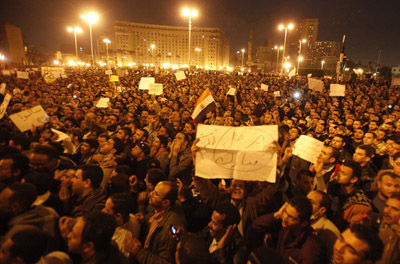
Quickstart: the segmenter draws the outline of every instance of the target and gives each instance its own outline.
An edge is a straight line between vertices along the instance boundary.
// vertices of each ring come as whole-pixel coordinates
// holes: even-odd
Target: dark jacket
[[[295,237],[291,237],[290,231],[287,229],[282,229],[281,224],[281,220],[276,220],[273,214],[269,214],[258,217],[252,224],[252,230],[260,233],[269,231],[273,227],[278,227],[274,229],[276,233],[279,229],[278,239],[274,242],[277,251],[282,257],[286,263],[291,264],[295,263],[302,264],[323,263],[322,260],[323,260],[321,247],[316,237],[313,233],[313,229],[309,226],[304,228],[299,236]],[[279,228],[277,224],[280,224]]]

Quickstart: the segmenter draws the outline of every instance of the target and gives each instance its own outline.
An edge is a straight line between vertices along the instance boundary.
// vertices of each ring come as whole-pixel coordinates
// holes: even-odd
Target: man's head
[[[385,201],[396,193],[400,193],[400,175],[398,175],[389,170],[383,170],[378,173],[377,178],[378,195],[381,200]]]
[[[196,129],[195,131],[195,125],[189,122],[185,124],[183,130],[184,133],[187,134],[191,134],[195,133]]]
[[[300,129],[297,127],[292,127],[294,128],[290,128],[289,133],[289,140],[292,141],[296,140],[300,135],[301,133]]]
[[[400,176],[400,152],[399,152],[395,154],[390,162],[391,166],[393,167],[394,173]]]
[[[37,191],[33,184],[26,183],[15,183],[10,185],[4,189],[0,192],[0,216],[7,218],[15,216],[20,214],[29,210],[37,197]]]
[[[200,235],[193,233],[188,233],[183,235],[177,245],[177,249],[175,255],[175,260],[176,264],[198,264],[209,263],[210,259],[209,251],[209,247]]]
[[[97,149],[99,145],[99,141],[93,138],[88,138],[83,140],[80,147],[80,151],[82,155],[90,155],[94,153]]]
[[[330,209],[331,205],[331,200],[328,194],[324,192],[320,191],[316,190],[318,191],[311,191],[307,196],[311,203],[313,208],[313,213],[311,219],[318,219],[326,215],[327,211]]]
[[[166,179],[166,177],[164,173],[161,169],[157,168],[152,168],[148,170],[146,174],[145,181],[146,187],[149,192],[153,191],[155,187],[159,182],[167,180]]]
[[[334,250],[333,259],[336,264],[371,264],[380,259],[383,251],[383,244],[375,230],[369,227],[359,224],[354,224],[348,229],[346,229],[336,241],[334,245]]]
[[[118,227],[122,225],[128,221],[130,216],[129,215],[132,210],[131,206],[132,202],[132,200],[129,194],[125,193],[113,193],[106,201],[105,206],[102,211],[102,212],[113,216],[116,221]]]
[[[363,144],[366,145],[372,145],[372,146],[376,143],[377,139],[377,137],[375,133],[373,132],[369,132],[365,133],[365,134],[363,138]]]
[[[161,148],[166,148],[168,145],[168,138],[166,136],[158,135],[154,140],[152,143],[152,147],[153,145],[158,151]]]
[[[240,201],[244,199],[246,192],[246,185],[245,181],[234,179],[233,179],[229,187],[229,190],[231,194],[231,199],[235,200],[236,201]]]
[[[103,171],[100,166],[96,165],[89,164],[83,165],[77,169],[74,176],[71,181],[72,183],[72,189],[73,193],[79,196],[86,194],[95,189],[99,188],[103,177]]]
[[[375,151],[373,147],[366,145],[361,145],[357,147],[353,155],[353,161],[357,162],[359,164],[363,167],[371,161],[375,154]]]
[[[305,227],[309,225],[311,216],[313,212],[313,208],[311,203],[309,199],[304,196],[300,195],[292,198],[288,203],[284,210],[282,217],[282,225],[283,229],[288,229],[293,231],[298,230]]]
[[[338,149],[332,146],[323,146],[320,154],[319,157],[325,166],[331,165],[336,163],[338,158],[340,154]]]
[[[398,223],[400,219],[400,193],[396,193],[386,200],[385,208],[384,206],[383,221],[387,224],[391,225],[395,224],[399,224]]]
[[[178,192],[176,184],[170,181],[161,181],[156,185],[154,189],[150,194],[149,204],[151,204],[155,209],[159,211],[163,210],[167,210],[172,206],[173,206],[178,196]]]
[[[67,238],[68,252],[79,254],[85,259],[89,258],[96,254],[96,253],[106,249],[110,246],[112,236],[113,236],[116,227],[116,223],[114,218],[110,215],[98,212],[94,212],[96,213],[91,213],[82,217],[78,218],[71,232],[68,234]]]
[[[232,225],[236,224],[237,225],[240,221],[240,214],[236,206],[230,203],[220,203],[215,209],[211,217],[211,220],[208,225],[209,229],[210,235],[218,240],[225,234],[227,228]]]
[[[331,141],[330,145],[336,148],[340,151],[343,149],[346,144],[345,140],[343,135],[335,135]]]
[[[340,167],[338,175],[338,183],[344,186],[353,185],[359,180],[361,173],[361,168],[359,164],[353,161],[345,161]]]
[[[0,254],[0,264],[4,264],[15,263],[15,264],[34,263],[38,262],[43,254],[45,253],[47,242],[45,234],[37,228],[32,227],[30,228],[21,230],[15,233],[7,240],[1,245]]]
[[[296,176],[296,186],[299,191],[304,195],[306,195],[311,191],[313,187],[314,177],[313,173],[308,170],[300,170]]]
[[[145,158],[150,154],[150,145],[144,142],[140,141],[141,142],[137,142],[137,144],[132,148],[131,152],[131,156],[135,159],[139,161],[144,159]]]
[[[42,145],[36,147],[30,157],[30,165],[32,169],[38,172],[49,172],[54,169],[57,165],[59,155],[56,148],[46,145],[47,146]]]
[[[117,155],[119,154],[123,151],[124,147],[124,142],[123,144],[122,140],[117,137],[114,137],[107,140],[107,141],[100,149],[101,154],[106,155]]]
[[[20,181],[25,174],[29,171],[29,160],[25,155],[21,154],[10,154],[5,156],[0,159],[0,183],[4,183],[7,184],[12,183],[18,181]]]

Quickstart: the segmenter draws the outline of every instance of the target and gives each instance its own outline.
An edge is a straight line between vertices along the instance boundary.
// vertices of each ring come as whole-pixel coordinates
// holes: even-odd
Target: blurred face
[[[154,208],[159,209],[163,207],[163,203],[168,192],[168,186],[167,186],[161,182],[159,183],[158,183],[154,189],[150,194],[149,204],[153,206]]]
[[[138,158],[139,157],[145,154],[143,152],[137,144],[133,149],[132,147],[131,153],[132,157]]]
[[[297,129],[293,128],[292,127],[289,131],[289,139],[292,140],[298,139],[297,138],[299,135],[299,133]]]
[[[308,193],[307,197],[310,201],[312,205],[313,209],[313,215],[316,215],[320,209],[320,203],[322,199],[323,198],[321,194],[315,191],[310,191],[312,192]]]
[[[134,138],[136,142],[139,141],[143,140],[144,133],[145,132],[139,129],[137,129],[135,135],[134,133]]]
[[[208,225],[210,234],[213,237],[220,238],[225,233],[225,229],[223,225],[223,222],[225,218],[225,215],[222,215],[217,212],[218,211],[213,211],[213,213],[211,217],[211,220]]]
[[[161,146],[161,142],[159,138],[157,136],[152,143],[152,147],[153,146],[158,150]]]
[[[346,229],[342,234],[336,241],[334,247],[334,251],[333,258],[336,264],[354,264],[361,263],[364,258],[365,254],[369,249],[368,245],[365,241],[361,240],[353,233],[352,233],[350,229]]]
[[[48,156],[44,154],[41,154],[33,153],[30,158],[30,165],[33,170],[38,171],[42,171],[46,172],[50,170],[52,168],[53,164],[48,160]]]
[[[120,131],[119,129],[116,135],[117,137],[123,141],[126,139],[126,135],[124,131],[125,130],[120,129]]]
[[[343,185],[347,185],[352,183],[352,178],[353,180],[352,174],[353,176],[353,172],[352,168],[345,166],[341,165],[338,174],[338,183]]]
[[[6,242],[1,245],[0,252],[0,264],[18,263],[17,261],[13,262],[12,262],[10,250],[13,245],[13,243],[11,239],[9,238]]]
[[[282,221],[282,228],[284,229],[288,229],[293,230],[298,228],[301,226],[301,222],[300,220],[298,211],[293,207],[289,204],[288,205],[283,212]]]
[[[391,176],[387,175],[383,175],[381,181],[377,181],[378,188],[379,192],[379,195],[382,200],[385,200],[393,196],[394,193],[400,193],[400,179],[399,177],[393,178]]]
[[[331,141],[330,145],[340,150],[344,147],[345,143],[344,143],[342,138],[338,137],[334,137]]]
[[[193,133],[192,128],[192,126],[190,124],[186,123],[183,130],[185,132],[183,133],[189,134]]]
[[[230,187],[231,197],[234,200],[241,200],[244,198],[245,192],[245,183],[244,181],[233,179]]]
[[[0,182],[2,182],[6,181],[11,178],[12,178],[13,174],[11,167],[12,167],[13,161],[12,159],[1,159],[0,162]]]
[[[110,115],[107,119],[106,123],[108,127],[109,126],[112,126],[116,124],[117,122],[117,117],[113,115]]]
[[[400,158],[395,159],[397,160],[392,160],[391,163],[392,166],[395,174],[399,176],[400,176]]]
[[[323,161],[324,164],[331,164],[331,161],[330,161],[332,154],[332,148],[327,146],[323,146],[323,147],[320,154],[319,158]]]
[[[111,153],[112,153],[112,152],[114,148],[114,141],[113,139],[109,139],[103,146],[103,147],[100,148],[100,153],[105,154],[103,155],[107,155]]]
[[[358,148],[355,151],[354,155],[353,153],[353,160],[358,163],[362,165],[365,164],[370,161],[370,158],[366,155],[366,151],[362,149]]]
[[[353,129],[355,130],[361,127],[361,122],[357,120],[353,122]]]
[[[383,219],[385,223],[390,225],[398,223],[400,218],[400,201],[397,199],[393,198],[389,198],[386,202],[386,204],[384,210]]]
[[[376,140],[373,135],[372,133],[366,133],[364,136],[363,140],[363,144],[366,145],[371,145],[375,144]]]
[[[214,123],[216,125],[220,125],[221,127],[224,123],[224,118],[220,116],[217,116]]]
[[[72,186],[72,191],[73,193],[78,195],[79,197],[84,192],[85,186],[85,182],[82,178],[82,171],[83,170],[79,169],[75,172],[74,178],[73,176],[71,180]]]
[[[111,198],[108,198],[106,201],[104,208],[102,210],[103,213],[108,214],[113,216],[114,214],[114,213],[113,209],[114,205]]]
[[[84,142],[81,144],[81,148],[80,151],[82,155],[86,155],[91,153],[91,149],[90,145],[86,142]]]
[[[79,218],[77,222],[74,226],[71,232],[68,234],[67,239],[68,251],[72,253],[80,254],[82,250],[82,235],[85,223],[84,224],[83,218]]]
[[[376,133],[377,137],[377,140],[381,141],[385,139],[386,135],[386,133],[384,131],[380,130],[379,129]]]
[[[100,150],[107,142],[107,138],[103,137],[98,137],[99,147]]]
[[[313,178],[308,176],[309,175],[302,175],[301,174],[300,179],[296,179],[296,185],[299,190],[300,191],[305,195],[307,195],[313,188]]]

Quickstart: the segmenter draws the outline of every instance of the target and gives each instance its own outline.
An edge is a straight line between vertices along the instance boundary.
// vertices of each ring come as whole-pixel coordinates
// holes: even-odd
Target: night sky
[[[254,30],[255,46],[264,44],[264,40],[270,39],[275,44],[283,44],[284,34],[276,29],[280,23],[298,23],[305,18],[318,18],[320,22],[318,40],[330,40],[341,41],[343,34],[346,34],[346,55],[351,58],[359,60],[365,65],[370,61],[377,61],[379,48],[382,50],[381,63],[387,66],[400,66],[400,24],[399,20],[400,0],[394,0],[291,0],[206,0],[190,1],[168,0],[108,0],[87,1],[65,0],[1,0],[0,11],[0,20],[21,27],[24,36],[26,41],[35,45],[39,51],[53,52],[59,49],[62,44],[73,45],[73,35],[66,31],[67,26],[79,25],[84,30],[84,34],[79,35],[78,42],[84,42],[89,44],[89,33],[88,25],[80,18],[80,14],[96,11],[100,16],[99,21],[93,27],[93,32],[95,36],[107,31],[114,20],[123,20],[142,23],[181,26],[187,26],[187,19],[181,15],[182,7],[198,8],[199,16],[193,20],[193,26],[212,27],[219,27],[225,32],[230,42],[231,50],[247,49],[247,43],[250,29]]]

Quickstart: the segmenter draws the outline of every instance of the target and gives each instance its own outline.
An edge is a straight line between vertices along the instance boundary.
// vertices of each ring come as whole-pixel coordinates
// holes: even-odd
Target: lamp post
[[[283,50],[283,46],[277,47],[279,46],[276,46],[273,48],[277,50],[277,61],[276,65],[277,63],[276,68],[276,72],[278,72],[279,58],[279,54],[280,50]]]
[[[301,55],[301,51],[302,43],[306,43],[306,39],[302,39],[304,40],[299,40],[299,52],[298,61],[296,74],[298,75],[300,61],[304,60],[303,59],[303,57]]]
[[[282,25],[278,26],[279,30],[285,30],[284,42],[283,51],[283,55],[282,53],[283,58],[282,59],[282,63],[281,74],[283,74],[284,64],[285,53],[286,47],[286,42],[288,29],[292,29],[294,27],[293,24],[290,24],[286,26]]]
[[[106,38],[105,40],[104,38],[103,42],[106,44],[106,48],[107,62],[107,67],[109,64],[109,57],[108,48],[108,44],[112,43],[111,42],[110,40]]]
[[[155,45],[153,44],[151,45],[152,57],[152,62],[154,66],[155,64],[154,55],[154,51]]]
[[[323,70],[324,65],[325,61],[323,59],[321,62],[321,70]]]
[[[92,24],[94,24],[98,19],[98,15],[95,13],[92,12],[86,15],[81,15],[81,18],[87,21],[89,25],[90,33],[91,52],[92,62],[92,67],[94,64],[94,58],[93,47],[92,30]]]
[[[195,51],[198,53],[196,57],[198,58],[201,51],[201,48],[195,48]],[[197,60],[196,59],[196,61],[197,61]]]
[[[74,33],[75,47],[76,58],[78,61],[78,55],[77,40],[77,33],[82,33],[82,31],[80,27],[76,27],[72,28],[73,27],[69,27],[66,29],[70,32],[73,32]]]
[[[244,57],[245,49],[243,49],[241,50],[242,56],[241,68],[244,68]]]
[[[188,51],[189,61],[188,65],[190,69],[191,59],[191,37],[192,21],[192,17],[196,17],[198,14],[197,10],[192,9],[192,11],[186,8],[182,10],[182,14],[186,17],[188,17],[188,29],[189,33],[188,42]]]

